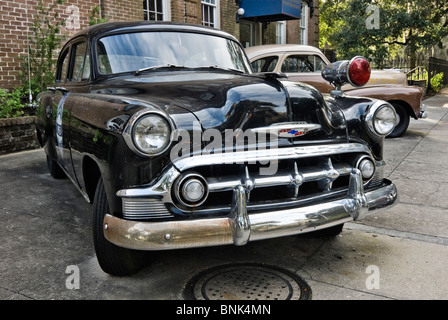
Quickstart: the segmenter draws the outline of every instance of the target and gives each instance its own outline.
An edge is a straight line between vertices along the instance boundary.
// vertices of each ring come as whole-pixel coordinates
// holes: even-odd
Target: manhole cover
[[[295,274],[286,270],[274,266],[270,266],[262,264],[232,264],[211,268],[197,275],[188,282],[184,292],[185,298],[195,300],[307,300],[311,299],[311,290],[307,283],[301,278]]]

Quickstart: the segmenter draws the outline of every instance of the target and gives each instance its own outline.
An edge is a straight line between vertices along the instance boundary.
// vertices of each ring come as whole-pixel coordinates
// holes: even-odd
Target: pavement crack
[[[370,226],[358,223],[352,223],[348,222],[346,225],[347,229],[357,230],[366,232],[371,233],[375,233],[400,238],[413,240],[442,245],[448,246],[448,238],[437,236],[417,233],[397,230],[379,227]]]
[[[361,290],[347,286],[335,284],[336,283],[331,283],[326,281],[311,279],[314,282],[342,289],[360,293],[372,296],[383,298],[389,300],[396,300],[398,299],[382,294],[376,293],[372,291]]]
[[[4,290],[13,294],[13,295],[17,295],[22,296],[27,299],[33,300],[37,300],[36,299],[24,294],[8,288],[1,286],[0,285],[0,289]],[[14,299],[17,300],[22,300],[20,299]]]

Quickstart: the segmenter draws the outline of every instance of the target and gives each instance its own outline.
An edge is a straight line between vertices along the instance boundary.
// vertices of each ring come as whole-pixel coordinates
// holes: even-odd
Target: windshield
[[[119,73],[136,71],[153,67],[173,65],[190,68],[213,67],[228,69],[235,69],[245,73],[250,73],[250,67],[239,44],[231,40],[215,36],[201,34],[180,32],[139,32],[114,35],[101,38],[98,42],[98,66],[100,74],[107,75]]]

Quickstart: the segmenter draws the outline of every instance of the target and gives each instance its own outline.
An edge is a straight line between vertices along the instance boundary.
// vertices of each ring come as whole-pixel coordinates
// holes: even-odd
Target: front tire
[[[410,116],[407,111],[405,107],[402,104],[398,103],[391,103],[400,119],[399,123],[397,125],[394,129],[388,136],[388,137],[393,138],[400,137],[407,131],[410,121]]]
[[[93,205],[93,236],[95,251],[99,264],[104,272],[116,276],[125,276],[133,274],[140,270],[143,265],[143,253],[138,251],[128,249],[117,246],[111,243],[104,237],[103,222],[105,214],[110,212],[105,190],[102,179],[100,177],[96,190]]]

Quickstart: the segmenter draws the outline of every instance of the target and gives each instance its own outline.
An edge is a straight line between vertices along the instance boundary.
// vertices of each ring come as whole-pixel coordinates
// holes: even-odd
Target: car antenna
[[[33,99],[31,87],[31,69],[30,50],[30,41],[29,30],[30,26],[29,23],[28,0],[26,0],[26,10],[27,30],[27,47],[28,71],[28,76],[29,96],[29,106],[32,106],[33,102],[32,104]]]

